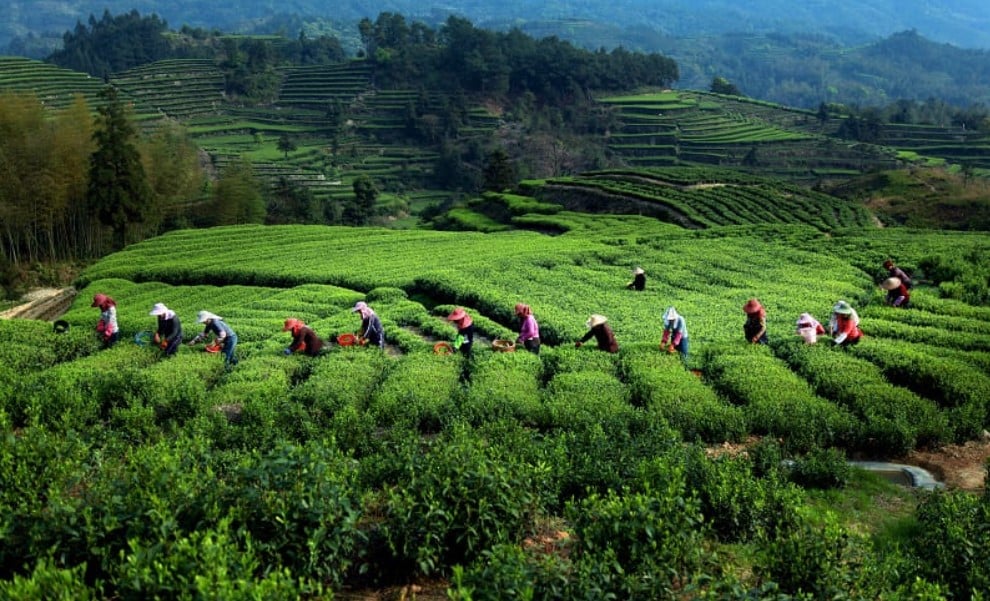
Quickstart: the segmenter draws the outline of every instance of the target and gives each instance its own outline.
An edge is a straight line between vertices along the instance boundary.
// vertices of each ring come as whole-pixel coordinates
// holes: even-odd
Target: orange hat
[[[755,298],[751,298],[743,305],[742,310],[747,314],[752,314],[760,312],[763,308],[759,301]]]
[[[101,307],[106,304],[109,299],[105,294],[99,293],[94,295],[91,307]]]
[[[300,320],[296,318],[289,318],[285,320],[284,325],[282,331],[294,330],[304,326],[304,323]]]

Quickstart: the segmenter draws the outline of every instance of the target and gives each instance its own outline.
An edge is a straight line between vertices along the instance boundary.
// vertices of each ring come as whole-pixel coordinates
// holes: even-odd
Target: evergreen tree
[[[104,103],[98,110],[93,137],[97,147],[90,159],[89,180],[87,191],[87,203],[102,223],[112,229],[114,248],[121,248],[126,244],[128,226],[144,221],[151,196],[141,158],[134,143],[137,133],[128,118],[125,106],[115,87],[107,86],[98,95]]]
[[[379,192],[372,179],[366,175],[361,175],[355,179],[352,185],[355,199],[344,207],[344,212],[343,216],[345,223],[352,225],[366,225],[374,213]]]
[[[501,148],[497,148],[491,152],[488,156],[484,171],[484,189],[494,191],[502,191],[510,188],[515,185],[517,176],[515,168],[505,150]]]
[[[262,223],[265,218],[265,203],[260,191],[261,186],[255,177],[250,162],[244,159],[229,164],[224,170],[214,189],[214,213],[212,222],[218,225],[228,225],[250,223]]]

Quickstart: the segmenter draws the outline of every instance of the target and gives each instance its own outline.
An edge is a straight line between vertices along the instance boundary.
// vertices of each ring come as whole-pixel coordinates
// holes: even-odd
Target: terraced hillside
[[[556,203],[573,210],[647,215],[686,227],[703,228],[728,225],[787,224],[803,224],[827,231],[845,227],[866,227],[874,225],[873,216],[858,203],[815,192],[792,183],[715,168],[670,167],[666,168],[594,171],[577,176],[555,178],[536,183],[532,188],[532,194],[543,201]]]
[[[857,172],[865,170],[892,168],[898,164],[898,159],[892,152],[865,145],[839,140],[814,131],[821,128],[812,113],[758,102],[747,102],[699,92],[668,91],[658,94],[603,98],[601,102],[616,109],[620,126],[609,135],[609,147],[634,166],[689,165],[693,164],[730,166],[802,180],[813,180],[823,175]]]

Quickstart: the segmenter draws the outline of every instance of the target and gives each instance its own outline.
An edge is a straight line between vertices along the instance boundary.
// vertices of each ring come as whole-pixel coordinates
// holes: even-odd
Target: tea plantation
[[[988,235],[876,229],[831,209],[804,223],[742,221],[742,210],[773,212],[773,205],[735,200],[736,217],[702,218],[715,197],[710,191],[695,199],[683,192],[668,199],[706,227],[692,230],[646,217],[545,211],[513,216],[511,232],[484,233],[307,226],[247,226],[171,232],[108,256],[82,273],[66,333],[56,334],[47,322],[0,322],[0,598],[129,599],[348,598],[349,591],[441,582],[450,599],[983,599],[990,588],[990,493],[937,492],[905,495],[916,506],[900,524],[853,523],[815,501],[822,487],[840,486],[850,478],[845,457],[896,458],[913,449],[971,440],[990,425],[990,308],[955,300],[952,284],[915,286],[910,309],[886,308],[877,285],[887,256],[923,277],[921,266],[979,256],[990,247]],[[199,309],[222,315],[239,335],[239,365],[226,372],[221,357],[185,346],[172,359],[131,340],[155,326],[147,311],[159,301],[178,312],[189,340]],[[387,349],[331,346],[321,357],[285,356],[284,319],[300,318],[329,340],[360,325],[351,306],[366,300],[385,322]],[[837,349],[827,337],[808,347],[794,334],[795,319],[806,310],[823,321],[839,298],[858,308],[866,338],[852,349]],[[544,345],[541,354],[493,352],[490,340],[515,337],[513,306],[528,302],[539,321]],[[445,317],[454,306],[465,306],[480,331],[472,357],[432,354],[433,343],[455,337]],[[92,335],[98,312],[88,305],[97,291],[116,298],[123,340],[103,351]],[[686,362],[660,351],[661,313],[671,304],[687,319],[691,352]],[[590,313],[606,314],[621,346],[617,355],[574,345]],[[769,346],[751,346],[742,337],[743,303],[755,295],[768,310]],[[712,457],[705,449],[756,439],[748,454]],[[647,270],[646,291],[625,288],[636,265]],[[618,180],[598,174],[583,185],[603,190]]]

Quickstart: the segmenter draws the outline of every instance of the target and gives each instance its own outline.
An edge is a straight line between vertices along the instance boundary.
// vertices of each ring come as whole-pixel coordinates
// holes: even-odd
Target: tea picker
[[[156,303],[148,315],[157,317],[157,328],[153,336],[153,342],[161,348],[166,356],[171,356],[176,353],[182,340],[182,329],[180,320],[176,313],[168,308],[162,303]]]
[[[447,316],[447,320],[451,322],[457,329],[457,334],[453,344],[453,348],[460,351],[463,355],[470,356],[473,345],[475,329],[472,319],[463,308],[457,307]]]
[[[520,330],[516,342],[521,344],[529,351],[539,355],[541,343],[538,324],[533,314],[530,306],[522,303],[517,303],[514,308],[515,315],[520,321]]]
[[[312,329],[300,320],[296,318],[289,318],[285,320],[282,331],[289,331],[292,335],[292,341],[288,347],[283,350],[283,354],[289,355],[295,352],[302,352],[309,356],[317,356],[323,348],[324,342]]]
[[[847,346],[857,344],[863,335],[859,327],[859,317],[856,311],[845,300],[839,300],[833,308],[829,326],[830,333],[834,336],[833,340],[836,345]]]
[[[607,317],[599,314],[592,314],[586,322],[586,327],[590,328],[582,338],[575,342],[575,347],[579,348],[593,337],[596,339],[598,349],[604,351],[611,353],[617,353],[619,349],[618,344],[613,332],[607,323]]]
[[[907,307],[910,298],[910,294],[907,287],[900,278],[894,277],[889,277],[880,284],[881,288],[887,291],[885,299],[885,303],[894,307]]]
[[[646,280],[645,271],[640,267],[636,267],[632,272],[634,276],[633,280],[626,285],[626,288],[641,291],[645,290]]]
[[[371,309],[364,301],[358,301],[351,311],[359,313],[362,319],[360,330],[356,335],[367,343],[383,349],[385,344],[385,337],[382,322],[373,309]]]
[[[102,293],[95,294],[90,307],[98,307],[101,311],[99,319],[96,326],[96,334],[105,349],[114,345],[120,337],[120,332],[117,319],[116,304],[112,298]]]
[[[680,352],[682,359],[686,361],[688,354],[688,334],[684,318],[672,306],[667,308],[662,317],[664,327],[660,347],[669,353]]]
[[[813,316],[808,313],[802,313],[797,320],[796,325],[796,333],[803,339],[806,344],[816,344],[818,336],[826,333],[824,328],[821,323],[816,320]]]
[[[205,324],[204,330],[189,342],[190,347],[213,334],[214,338],[212,344],[207,346],[207,351],[214,352],[223,351],[225,358],[225,366],[230,367],[237,364],[237,360],[233,353],[238,341],[237,335],[227,323],[219,316],[208,311],[200,310],[197,316],[197,323]]]
[[[746,340],[754,344],[767,344],[766,311],[757,298],[751,298],[743,305],[742,310],[747,316],[743,327]]]

